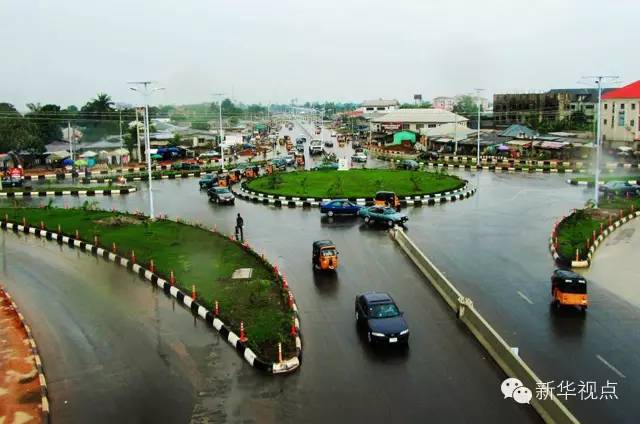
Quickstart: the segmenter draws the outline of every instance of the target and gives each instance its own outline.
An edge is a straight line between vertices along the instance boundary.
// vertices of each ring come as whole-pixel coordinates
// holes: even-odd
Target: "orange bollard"
[[[219,302],[216,300],[214,304],[214,316],[219,316]]]
[[[112,244],[112,253],[114,253],[114,255],[117,251],[116,244],[114,241]]]
[[[596,240],[596,230],[593,230],[592,237],[594,243]]]
[[[240,338],[239,336],[240,341],[244,343],[245,342],[247,341],[247,338],[245,334],[244,325],[242,320],[240,323]]]
[[[40,230],[44,230],[45,228],[44,222],[42,221],[40,221]]]
[[[75,239],[78,240],[80,239],[79,234],[79,230],[76,229],[75,234]]]
[[[590,246],[590,241],[591,240],[587,239],[585,245],[586,245],[586,249],[588,250]]]
[[[153,259],[150,259],[149,266],[149,270],[153,273],[155,273],[155,265]]]
[[[600,233],[602,236],[603,232],[603,223],[600,223]]]
[[[289,286],[288,285],[286,277],[283,274],[282,281],[282,288],[284,289],[288,289]]]
[[[289,290],[288,295],[288,305],[290,309],[293,309],[293,304],[294,304],[293,300],[293,296],[291,292]]]
[[[175,278],[173,270],[171,270],[170,275],[169,281],[171,286],[174,286],[175,284]]]
[[[194,301],[197,299],[197,295],[195,285],[192,285],[192,292],[191,296]]]
[[[297,329],[295,325],[295,317],[292,316],[292,322],[290,331],[290,335],[293,337],[296,337],[297,335]]]
[[[576,252],[576,259],[574,260],[578,261],[580,260],[579,257],[579,250],[577,247]]]
[[[131,253],[130,258],[131,262],[135,264],[136,262],[136,258],[134,250],[132,250]]]

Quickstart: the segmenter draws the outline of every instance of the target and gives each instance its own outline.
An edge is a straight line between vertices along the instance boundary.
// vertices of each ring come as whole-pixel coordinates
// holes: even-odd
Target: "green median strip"
[[[559,255],[569,260],[576,260],[576,253],[577,251],[579,260],[585,260],[590,246],[593,242],[593,235],[595,230],[596,237],[600,234],[601,228],[607,228],[611,222],[615,221],[621,216],[621,212],[625,215],[640,208],[640,198],[634,198],[628,199],[620,197],[609,199],[605,199],[601,200],[598,209],[589,208],[579,209],[564,219],[559,225],[557,231],[557,250]]]
[[[179,288],[189,295],[192,291],[192,285],[196,286],[197,301],[212,311],[215,300],[219,303],[221,320],[238,335],[241,320],[248,338],[248,346],[264,359],[273,361],[277,359],[277,343],[282,341],[285,357],[295,355],[295,341],[289,334],[292,318],[284,295],[270,266],[259,257],[223,235],[193,225],[162,219],[151,221],[145,217],[123,213],[85,209],[44,208],[0,208],[0,217],[22,224],[24,218],[28,224],[38,227],[42,221],[47,229],[56,232],[61,228],[62,233],[74,237],[77,230],[82,240],[93,244],[97,235],[101,247],[110,251],[115,242],[117,254],[129,258],[134,250],[137,263],[148,268],[150,260],[154,261],[157,274],[168,281],[173,270]],[[233,272],[241,268],[252,268],[251,278],[231,279]]]
[[[246,189],[273,195],[301,197],[337,197],[356,198],[373,197],[377,191],[394,191],[399,196],[409,196],[430,194],[454,190],[464,186],[465,181],[457,177],[448,175],[442,172],[433,172],[398,170],[381,170],[353,169],[348,171],[303,171],[279,173],[254,179],[246,183]]]
[[[640,181],[640,175],[629,175],[631,174],[623,175],[615,175],[601,174],[599,179],[604,182],[615,181],[627,181],[631,180]],[[584,176],[578,177],[571,179],[574,181],[581,182],[585,182],[593,184],[596,178],[592,175],[588,176]]]

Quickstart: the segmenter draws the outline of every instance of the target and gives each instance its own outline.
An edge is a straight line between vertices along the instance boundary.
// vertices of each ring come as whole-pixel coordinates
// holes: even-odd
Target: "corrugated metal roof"
[[[376,99],[374,100],[367,100],[363,101],[360,105],[362,107],[377,107],[394,106],[398,106],[399,104],[398,100],[394,99]]]

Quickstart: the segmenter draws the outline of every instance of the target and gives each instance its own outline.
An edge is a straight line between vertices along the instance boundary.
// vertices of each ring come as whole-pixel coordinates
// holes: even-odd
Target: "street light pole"
[[[224,160],[224,150],[222,128],[222,111],[221,107],[222,103],[222,96],[226,95],[224,93],[213,93],[213,96],[215,96],[219,97],[219,127],[218,132],[219,140],[219,144],[221,156],[221,168],[224,172],[225,169]]]
[[[149,127],[148,99],[151,93],[151,92],[161,90],[164,88],[156,88],[150,89],[151,81],[144,81],[140,82],[131,82],[128,84],[133,84],[141,86],[140,88],[130,87],[130,89],[141,94],[144,100],[144,122],[143,120],[145,131],[145,151],[147,172],[148,176],[149,196],[149,215],[151,220],[155,220],[155,215],[153,197],[152,181],[151,160],[150,148]]]
[[[485,89],[480,88],[476,88],[475,90],[478,98],[477,107],[478,112],[477,117],[478,122],[477,123],[477,159],[476,166],[480,165],[480,92],[484,90]]]
[[[598,88],[598,102],[595,145],[596,149],[596,162],[594,176],[595,176],[594,187],[594,208],[597,209],[599,205],[599,185],[600,169],[602,137],[601,122],[601,113],[602,115],[601,107],[602,83],[604,79],[617,79],[619,76],[609,76],[600,75],[584,77],[582,78],[594,78]]]

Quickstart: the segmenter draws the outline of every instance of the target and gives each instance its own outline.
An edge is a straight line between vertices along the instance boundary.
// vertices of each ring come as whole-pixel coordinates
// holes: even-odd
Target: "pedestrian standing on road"
[[[244,241],[243,232],[243,227],[244,223],[243,219],[240,214],[240,213],[237,214],[236,223],[236,230],[235,228],[236,233],[236,237],[238,241]]]

